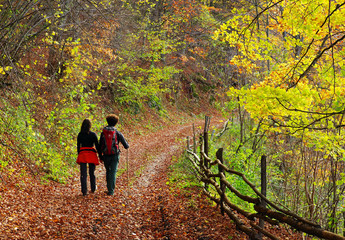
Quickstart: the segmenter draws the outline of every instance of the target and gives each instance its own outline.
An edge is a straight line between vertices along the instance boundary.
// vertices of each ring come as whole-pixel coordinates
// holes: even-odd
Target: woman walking
[[[88,118],[83,120],[80,131],[77,138],[77,147],[78,155],[77,162],[80,166],[80,173],[81,189],[83,196],[87,195],[87,164],[88,164],[90,181],[91,193],[95,192],[96,188],[96,178],[94,173],[95,171],[96,165],[99,165],[99,159],[98,155],[100,150],[98,140],[96,133],[91,131],[91,122]]]

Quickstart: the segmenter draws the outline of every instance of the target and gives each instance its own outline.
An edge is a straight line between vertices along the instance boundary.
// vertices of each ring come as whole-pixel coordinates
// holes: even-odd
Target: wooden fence
[[[210,118],[206,116],[204,130],[199,139],[200,152],[197,154],[197,141],[194,126],[193,129],[193,142],[191,146],[189,137],[187,140],[187,149],[188,157],[197,173],[200,180],[205,183],[204,192],[209,198],[219,205],[222,214],[226,213],[230,218],[236,224],[237,228],[247,234],[251,240],[262,239],[262,234],[273,240],[280,239],[264,229],[264,222],[274,225],[278,225],[282,223],[286,224],[297,230],[323,239],[336,240],[345,240],[345,237],[323,229],[317,224],[297,215],[289,210],[283,209],[266,198],[266,156],[261,156],[261,191],[258,190],[254,184],[247,179],[245,175],[240,172],[233,170],[228,166],[224,164],[222,148],[218,149],[215,160],[211,159],[208,154],[208,131]],[[254,197],[243,194],[234,187],[225,177],[229,174],[236,175],[242,179],[254,192],[256,196]],[[230,191],[243,201],[254,204],[255,213],[251,213],[232,203],[226,194],[226,191]],[[211,172],[210,167],[217,165],[217,173]],[[209,186],[212,185],[216,192],[216,194],[209,192]],[[246,221],[239,217],[238,214],[242,215]]]

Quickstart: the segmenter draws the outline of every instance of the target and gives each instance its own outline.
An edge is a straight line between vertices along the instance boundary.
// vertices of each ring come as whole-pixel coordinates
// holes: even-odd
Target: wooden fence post
[[[196,153],[196,139],[195,126],[193,122],[193,124],[193,152]]]
[[[205,117],[205,123],[203,136],[204,140],[204,152],[207,157],[208,155],[209,146],[208,139],[208,133],[210,121],[210,117],[206,116]],[[204,166],[208,169],[210,168],[209,164],[207,162],[206,158],[204,158]],[[205,190],[208,190],[208,185],[209,184],[205,183]]]
[[[267,166],[266,157],[267,156],[263,155],[261,157],[261,191],[262,195],[267,196]],[[264,220],[260,218],[259,221],[259,225],[263,230],[264,226]],[[261,204],[264,208],[266,205],[266,203],[264,199],[261,199]],[[260,239],[262,235],[260,232]]]
[[[221,179],[220,177],[220,187],[222,192],[220,200],[220,205],[221,213],[224,217],[224,198],[226,186],[225,185]],[[217,160],[218,158],[222,164],[224,163],[223,158],[223,148],[220,148],[216,153]],[[224,170],[222,166],[220,165],[218,165],[218,167],[219,173],[224,175]]]
[[[200,163],[200,168],[201,170],[204,163],[204,158],[202,154],[202,153],[204,150],[203,137],[201,133],[199,137],[200,151],[200,160],[199,165]]]
[[[208,139],[209,141],[208,137],[208,133],[210,121],[210,117],[206,116],[205,117],[204,135],[204,153],[208,156],[209,146]],[[204,165],[208,167],[206,168],[209,168],[208,164],[206,164]]]
[[[344,222],[343,225],[343,235],[345,238],[345,211],[343,212],[342,213]]]

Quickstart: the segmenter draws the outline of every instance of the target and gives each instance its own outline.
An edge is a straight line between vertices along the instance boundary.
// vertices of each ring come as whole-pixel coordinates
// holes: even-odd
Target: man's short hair
[[[118,122],[119,118],[118,116],[114,114],[111,114],[107,116],[106,119],[107,122],[109,126],[115,126]]]

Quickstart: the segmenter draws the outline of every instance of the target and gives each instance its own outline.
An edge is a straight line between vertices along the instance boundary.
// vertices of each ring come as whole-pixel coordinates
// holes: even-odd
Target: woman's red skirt
[[[100,164],[96,149],[93,147],[81,147],[76,161],[78,164],[83,163],[92,163],[96,165],[98,165]]]

